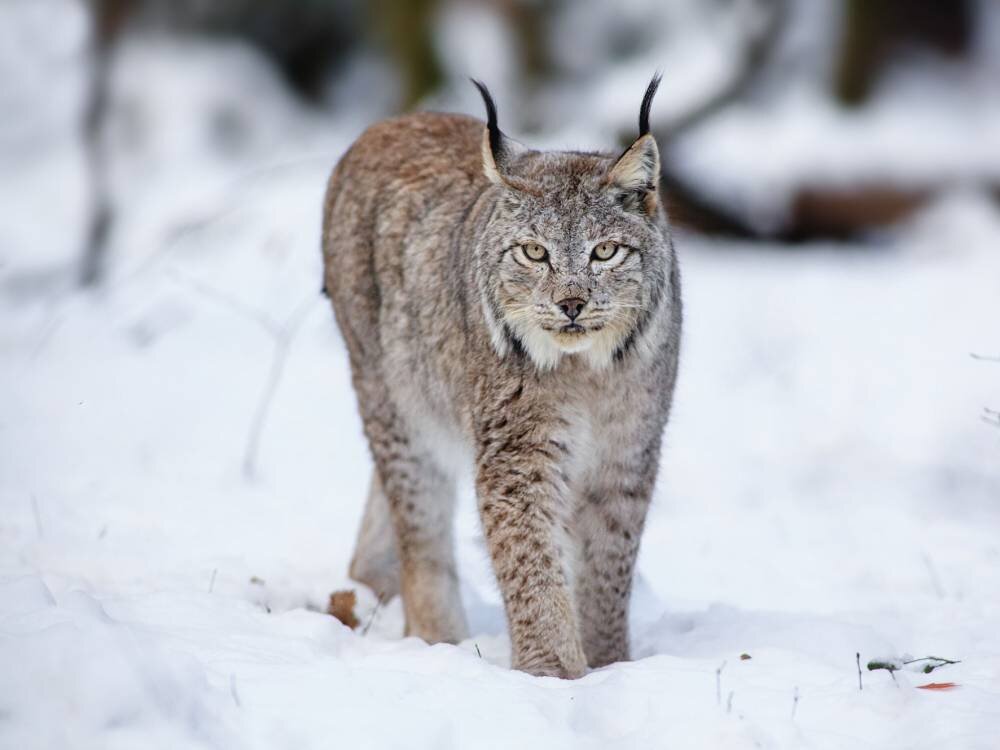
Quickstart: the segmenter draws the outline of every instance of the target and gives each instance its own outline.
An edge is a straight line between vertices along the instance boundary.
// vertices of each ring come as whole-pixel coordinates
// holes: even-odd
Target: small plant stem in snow
[[[230,673],[230,690],[231,696],[234,702],[237,707],[241,707],[241,703],[237,689],[235,673]]]
[[[376,604],[368,621],[362,631],[362,636],[367,635],[383,602],[383,594],[380,593],[377,599]]]
[[[215,580],[216,582],[217,569],[216,567],[212,572],[208,589],[208,593],[212,593],[214,589]]]
[[[860,653],[856,651],[856,657],[857,669],[858,677],[859,691],[863,690],[862,676],[862,672],[860,662]]]
[[[265,386],[258,400],[250,426],[244,452],[242,468],[244,477],[250,481],[256,478],[259,446],[268,413],[282,376],[290,348],[298,330],[315,301],[314,295],[308,295],[283,322],[277,322],[263,311],[245,303],[233,296],[180,272],[172,271],[169,278],[226,308],[238,316],[259,326],[273,340],[273,352]]]
[[[925,552],[922,556],[930,578],[933,587],[938,598],[945,598],[945,592],[932,560]]]
[[[251,425],[244,454],[243,467],[244,477],[251,480],[256,477],[259,446],[268,413],[282,376],[292,342],[311,305],[312,297],[302,303],[274,335],[274,348],[266,385],[260,396]]]
[[[903,666],[923,662],[927,662],[924,666],[921,671],[927,675],[942,666],[961,663],[957,660],[951,660],[933,656],[928,656],[919,658],[902,661],[897,659],[881,660],[873,660],[868,663],[867,667],[869,671],[882,670],[888,671],[895,682],[894,672],[898,670]]]
[[[38,505],[37,496],[32,492],[31,499],[32,509],[38,537],[40,539],[44,537],[44,533]]]
[[[905,661],[903,661],[903,664],[909,664],[924,661],[937,661],[943,664],[956,664],[961,663],[961,660],[951,660],[940,657],[932,656],[918,658]]]
[[[925,657],[903,661],[902,664],[907,665],[922,662],[929,662],[929,663],[925,665],[922,671],[925,673],[929,673],[939,667],[946,665],[951,665],[961,663],[961,660],[951,660],[933,656]],[[931,662],[938,662],[932,664]]]
[[[257,460],[260,441],[268,412],[275,393],[282,377],[289,347],[289,340],[282,338],[276,340],[266,383],[257,404],[249,430],[243,460],[242,469],[244,477],[249,480],[256,478],[257,470]]]
[[[1000,427],[1000,410],[996,410],[985,407],[981,416],[982,421],[993,426]],[[974,359],[983,361],[996,362],[1000,363],[1000,355],[983,355],[975,353],[970,353],[970,356]]]
[[[727,714],[731,714],[734,694],[735,690],[730,690],[727,697],[726,712]]]
[[[721,706],[721,674],[727,662],[723,661],[721,665],[715,670],[716,682],[716,689],[717,705]]]

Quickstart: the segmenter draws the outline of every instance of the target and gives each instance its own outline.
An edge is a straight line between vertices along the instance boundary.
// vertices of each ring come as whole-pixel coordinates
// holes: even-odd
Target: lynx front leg
[[[558,467],[560,443],[550,439],[547,429],[512,405],[505,417],[499,408],[481,440],[477,476],[477,493],[484,532],[504,601],[512,647],[512,667],[534,674],[573,678],[581,676],[586,668],[569,578],[572,559],[569,544],[567,489]],[[521,395],[518,387],[514,399]]]
[[[650,450],[606,463],[599,470],[579,501],[576,513],[576,530],[582,543],[582,566],[577,581],[577,601],[584,647],[589,667],[594,668],[629,659],[628,610],[635,563],[655,476],[659,445]]]

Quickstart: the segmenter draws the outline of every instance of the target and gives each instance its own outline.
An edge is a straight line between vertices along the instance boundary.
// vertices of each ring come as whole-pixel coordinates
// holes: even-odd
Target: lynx
[[[339,161],[327,185],[323,227],[324,285],[347,347],[357,400],[375,466],[350,573],[384,597],[402,594],[407,633],[430,642],[457,643],[468,636],[453,550],[454,477],[472,467],[483,532],[504,603],[515,668],[534,674],[574,678],[591,669],[629,658],[628,609],[635,560],[654,483],[676,375],[681,322],[679,273],[659,184],[659,152],[649,128],[649,109],[660,79],[655,76],[641,101],[638,138],[621,154],[534,151],[501,132],[493,99],[484,84],[474,81],[485,103],[487,122],[452,114],[422,113],[386,120],[368,128]]]

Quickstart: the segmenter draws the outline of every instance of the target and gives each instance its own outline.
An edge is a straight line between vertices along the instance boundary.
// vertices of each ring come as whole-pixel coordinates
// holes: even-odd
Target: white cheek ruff
[[[505,358],[511,349],[501,323],[497,321],[493,313],[493,309],[484,295],[482,295],[481,303],[487,327],[490,335],[491,345],[494,350],[500,358]]]
[[[555,368],[559,363],[564,352],[549,333],[534,325],[519,324],[514,329],[521,340],[529,356],[539,370],[543,371]]]
[[[594,339],[592,344],[582,355],[593,369],[602,370],[606,368],[612,363],[615,352],[623,337],[606,328],[588,337]]]
[[[529,357],[540,371],[550,370],[557,366],[564,352],[549,334],[536,326],[522,322],[502,322],[497,320],[492,307],[484,297],[482,301],[483,311],[490,337],[492,348],[501,359],[506,358],[511,352],[511,344],[508,337],[511,332],[517,337]]]
[[[564,343],[560,342],[550,333],[534,325],[519,322],[513,329],[531,360],[541,372],[556,368],[564,355],[580,355],[593,369],[603,370],[611,364],[617,347],[621,341],[621,336],[607,328],[580,336]]]

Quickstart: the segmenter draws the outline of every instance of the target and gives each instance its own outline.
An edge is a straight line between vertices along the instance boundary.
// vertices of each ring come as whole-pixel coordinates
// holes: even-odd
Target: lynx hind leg
[[[386,471],[386,492],[392,512],[400,562],[401,586],[406,622],[406,635],[417,636],[430,643],[444,642],[456,643],[467,637],[468,630],[460,596],[453,537],[454,488],[452,479],[432,462],[427,456],[411,455],[402,449]]]
[[[400,564],[389,504],[384,494],[378,472],[373,470],[367,500],[350,567],[350,577],[367,586],[382,600],[388,600],[400,593]]]
[[[467,636],[467,626],[460,598],[453,540],[453,520],[455,500],[453,481],[419,445],[392,402],[387,390],[370,371],[368,377],[355,379],[366,431],[376,463],[381,488],[392,529],[399,563],[399,590],[402,596],[406,623],[406,635],[419,637],[430,643],[447,642],[455,644]],[[366,510],[366,522],[371,511],[371,529],[378,538],[379,505],[373,496],[374,507]],[[366,530],[362,524],[362,537]]]

